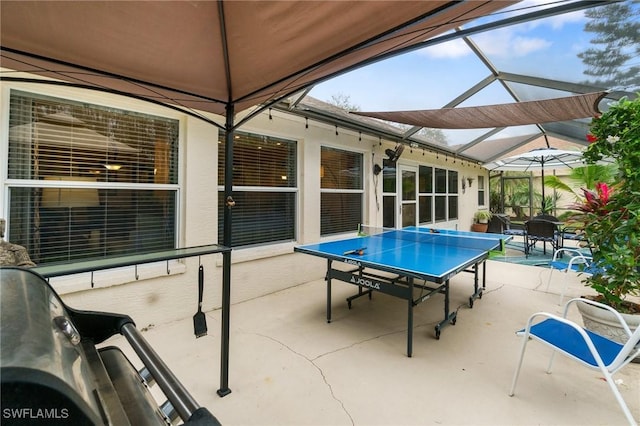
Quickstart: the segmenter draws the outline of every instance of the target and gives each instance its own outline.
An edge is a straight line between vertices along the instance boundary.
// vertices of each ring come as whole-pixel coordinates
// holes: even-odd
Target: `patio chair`
[[[487,232],[490,233],[503,234],[506,227],[506,225],[503,219],[499,216],[495,214],[494,214],[489,221],[488,224]]]
[[[607,305],[585,299],[576,298],[568,301],[562,317],[547,312],[537,312],[530,316],[524,329],[517,332],[523,339],[520,357],[514,375],[509,395],[513,396],[524,357],[527,343],[531,340],[538,341],[554,349],[546,372],[550,374],[555,353],[558,352],[591,369],[600,370],[630,424],[637,425],[618,388],[612,376],[640,354],[640,326],[632,333],[629,327],[619,313]],[[568,308],[578,302],[584,302],[611,311],[619,321],[628,339],[623,345],[586,329],[567,319]]]
[[[520,236],[524,238],[525,231],[523,225],[513,224],[510,219],[508,215],[496,213],[492,217],[489,223],[489,227],[487,232],[500,233],[505,235],[516,236]],[[500,254],[504,256],[506,253],[506,246],[503,246]],[[522,249],[524,252],[524,245]]]
[[[539,240],[543,242],[543,252],[546,256],[546,243],[550,243],[554,251],[558,249],[560,244],[560,239],[557,226],[554,222],[542,219],[533,218],[525,222],[525,255],[528,256],[531,250]]]
[[[534,219],[546,220],[554,222],[560,222],[558,218],[552,215],[546,214],[539,214],[534,217]]]
[[[509,216],[505,215],[497,215],[500,220],[504,223],[503,232],[506,235],[520,236],[524,236],[525,230],[521,225],[514,225],[510,220]]]
[[[571,241],[575,241],[578,245],[585,241],[584,234],[580,232],[578,227],[572,226],[564,226],[561,231],[561,247],[566,247],[566,242]]]
[[[557,270],[565,273],[563,280],[563,285],[560,296],[559,304],[562,305],[567,283],[567,275],[569,271],[572,271],[590,275],[594,273],[596,269],[592,264],[592,259],[590,251],[588,255],[579,249],[573,248],[559,248],[554,252],[554,256],[549,264],[550,270],[546,291],[548,292],[551,283],[554,270]],[[567,256],[565,261],[565,255]]]

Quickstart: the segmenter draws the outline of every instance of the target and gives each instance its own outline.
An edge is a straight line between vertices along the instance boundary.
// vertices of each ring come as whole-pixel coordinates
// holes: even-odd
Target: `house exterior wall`
[[[299,117],[279,111],[265,111],[243,125],[239,130],[297,141],[298,172],[296,241],[246,248],[237,248],[232,251],[231,284],[231,302],[237,303],[324,277],[326,264],[324,260],[293,252],[295,245],[320,241],[320,169],[321,147],[326,146],[362,153],[364,162],[364,201],[363,222],[378,226],[382,225],[382,178],[374,189],[373,163],[382,164],[385,149],[393,148],[396,144],[375,137],[340,128],[313,120]],[[9,92],[13,89],[178,119],[180,123],[178,226],[178,246],[185,247],[218,243],[218,131],[216,127],[203,121],[157,105],[119,96],[65,87],[23,83],[3,83],[0,87],[0,147],[2,154],[0,182],[3,189],[0,195],[0,215],[7,217],[9,198],[7,172]],[[205,271],[204,311],[218,309],[221,304],[222,261],[220,254],[202,257],[99,272],[52,279],[51,283],[70,306],[81,309],[126,313],[132,317],[139,327],[153,326],[192,316],[197,309],[197,282],[199,261],[203,264]],[[473,215],[478,208],[477,184],[479,175],[485,176],[485,209],[489,206],[489,181],[487,171],[481,167],[433,153],[407,147],[397,164],[411,166],[430,165],[459,172],[458,205],[459,217],[456,221],[437,223],[432,226],[469,230]],[[218,123],[225,123],[222,117],[208,116]],[[474,179],[470,188],[465,179],[469,177]],[[467,191],[462,192],[463,178]]]

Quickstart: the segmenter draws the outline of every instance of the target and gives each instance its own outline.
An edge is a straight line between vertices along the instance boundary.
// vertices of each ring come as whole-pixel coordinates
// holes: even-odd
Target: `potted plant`
[[[610,106],[608,111],[593,119],[588,137],[590,144],[584,154],[586,162],[592,164],[604,159],[610,159],[617,163],[619,174],[616,185],[611,187],[603,183],[597,184],[595,190],[583,189],[584,201],[574,207],[579,211],[572,221],[581,229],[592,250],[593,264],[598,268],[594,274],[585,276],[583,282],[594,290],[597,294],[594,299],[612,307],[621,313],[636,315],[640,319],[640,305],[633,298],[640,295],[640,97],[632,101],[625,98]]]
[[[479,210],[473,215],[474,222],[471,229],[474,232],[487,232],[489,220],[492,218],[492,213],[488,210]]]

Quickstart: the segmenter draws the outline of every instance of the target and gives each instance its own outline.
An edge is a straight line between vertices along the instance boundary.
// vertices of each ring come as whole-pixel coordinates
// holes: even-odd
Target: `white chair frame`
[[[537,312],[530,316],[524,329],[516,333],[523,338],[519,361],[515,371],[509,396],[513,396],[523,361],[527,343],[531,340],[536,340],[554,349],[546,373],[551,373],[555,353],[558,352],[589,368],[599,370],[603,375],[628,421],[632,425],[637,425],[612,376],[640,354],[640,326],[632,333],[626,322],[616,310],[604,304],[581,298],[573,298],[566,303],[562,317],[547,312]],[[629,339],[624,345],[592,332],[567,319],[568,308],[578,302],[584,302],[611,311],[615,316]],[[582,338],[582,354],[577,346],[572,344],[571,340],[557,335],[555,341],[544,333],[547,327],[563,330],[565,337],[571,334],[575,340],[576,334]],[[607,363],[602,359],[601,350],[605,347],[614,350],[615,357],[607,356]],[[588,350],[588,355],[584,351],[585,345]]]
[[[567,274],[569,270],[587,275],[592,275],[587,271],[579,271],[574,268],[574,265],[585,265],[585,267],[589,267],[592,261],[592,257],[584,254],[580,250],[571,248],[560,248],[555,251],[552,259],[549,265],[550,269],[549,277],[547,283],[546,292],[549,292],[549,290],[554,270],[558,270],[565,273],[563,280],[562,289],[560,295],[559,304],[562,305],[567,286]],[[558,259],[566,255],[571,256],[564,268],[558,268]]]

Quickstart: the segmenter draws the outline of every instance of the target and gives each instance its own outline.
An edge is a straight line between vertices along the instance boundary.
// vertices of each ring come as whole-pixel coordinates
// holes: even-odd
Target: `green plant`
[[[545,195],[543,199],[542,194],[535,194],[535,199],[539,201],[541,207],[539,213],[542,214],[553,214],[556,206],[556,204],[559,199],[560,198],[558,194],[550,195]]]
[[[492,213],[488,210],[478,210],[474,215],[474,223],[488,223],[488,222],[492,217]]]
[[[492,187],[490,191],[490,195],[489,200],[490,211],[493,213],[502,213],[501,198],[500,192],[496,191]]]
[[[613,164],[592,164],[582,167],[571,169],[569,175],[561,177],[553,175],[546,176],[544,182],[545,186],[556,190],[572,194],[577,201],[581,198],[582,194],[574,189],[574,187],[578,188],[583,187],[589,189],[594,189],[596,184],[600,182],[611,184],[615,182],[615,176],[617,172],[617,167]],[[566,181],[572,183],[572,185],[567,184]]]
[[[521,172],[508,171],[502,173],[502,178],[490,180],[490,189],[495,195],[495,201],[492,201],[491,211],[495,213],[508,213],[517,220],[522,220],[529,217],[529,206],[531,201],[530,186],[530,176]],[[503,204],[502,196],[504,199],[504,206]]]
[[[587,240],[592,247],[594,264],[605,268],[605,273],[597,273],[585,278],[584,282],[596,291],[604,302],[623,312],[629,312],[636,308],[626,297],[640,295],[640,97],[632,101],[625,98],[610,106],[608,111],[593,119],[588,137],[590,144],[584,154],[587,163],[594,163],[606,158],[614,160],[617,164],[619,172],[618,183],[612,188],[603,183],[598,184],[595,191],[584,189],[584,200],[574,207],[580,212],[574,219],[581,226]]]

